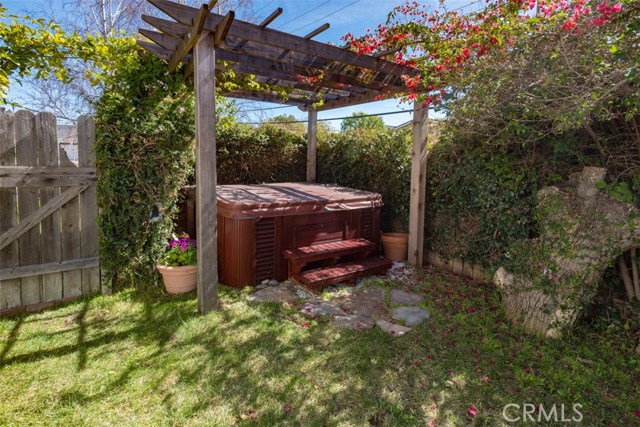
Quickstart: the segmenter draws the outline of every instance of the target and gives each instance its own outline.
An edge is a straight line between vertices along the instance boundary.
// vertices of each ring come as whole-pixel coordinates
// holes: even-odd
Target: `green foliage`
[[[427,214],[430,226],[428,233],[429,245],[443,256],[454,257],[489,265],[501,258],[506,248],[516,239],[526,239],[532,232],[536,185],[535,172],[516,164],[515,159],[507,154],[458,151],[444,141],[433,147],[429,163]]]
[[[406,130],[368,129],[356,129],[351,131],[327,135],[326,139],[319,139],[318,144],[317,177],[319,182],[332,183],[380,193],[385,204],[382,211],[382,228],[386,231],[406,231],[408,226],[408,213],[410,186],[410,135]]]
[[[69,35],[64,32],[61,27],[53,22],[42,19],[33,19],[27,16],[23,17],[6,13],[7,9],[0,4],[0,68],[0,106],[8,104],[7,95],[10,85],[10,78],[17,83],[34,73],[37,78],[47,78],[53,75],[63,81],[68,81],[69,77],[64,62],[76,50],[76,46],[83,41],[77,33]]]
[[[633,193],[626,182],[608,183],[603,181],[603,182],[596,183],[596,187],[607,192],[610,196],[619,201],[627,203],[633,203],[635,198]]]
[[[171,217],[175,210],[179,191],[192,171],[194,158],[194,111],[193,96],[180,73],[168,74],[164,62],[138,48],[133,39],[113,39],[102,48],[101,62],[109,68],[97,77],[105,92],[95,105],[96,133],[96,159],[99,178],[97,188],[98,194],[101,261],[102,268],[114,277],[114,285],[119,288],[153,283],[155,272],[153,268],[163,252],[172,227]],[[162,215],[159,221],[152,221],[150,215],[154,207],[158,207]]]
[[[218,184],[251,184],[267,182],[287,182],[304,181],[306,172],[306,141],[303,135],[275,125],[267,124],[257,127],[235,123],[229,126],[217,128],[217,162]]]
[[[169,242],[169,246],[167,250],[159,260],[162,265],[174,267],[196,265],[197,263],[197,252],[196,241],[187,237],[181,237],[183,238],[173,240]]]
[[[351,118],[343,119],[341,126],[341,131],[348,131],[356,129],[372,129],[383,130],[387,127],[381,117],[375,116],[366,117],[366,114],[363,112],[354,112]]]

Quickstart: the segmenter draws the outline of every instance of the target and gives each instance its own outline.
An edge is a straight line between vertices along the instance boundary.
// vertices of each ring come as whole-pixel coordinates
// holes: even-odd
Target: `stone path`
[[[377,325],[381,330],[394,336],[401,336],[411,330],[410,326],[414,326],[422,323],[430,318],[429,312],[417,306],[425,300],[423,296],[406,290],[398,289],[387,290],[376,286],[356,288],[350,287],[344,288],[330,300],[319,299],[300,289],[290,282],[286,281],[278,284],[271,282],[262,286],[248,297],[249,301],[260,302],[272,302],[291,303],[301,299],[306,299],[300,309],[303,315],[314,318],[321,316],[329,317],[333,326],[354,329],[370,329]]]

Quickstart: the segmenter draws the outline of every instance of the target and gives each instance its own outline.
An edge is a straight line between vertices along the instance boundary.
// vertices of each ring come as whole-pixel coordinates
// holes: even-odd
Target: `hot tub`
[[[294,183],[255,185],[221,185],[217,187],[218,255],[220,282],[228,286],[239,287],[256,284],[266,279],[286,280],[288,275],[287,263],[282,254],[284,250],[349,239],[364,238],[378,245],[382,200],[380,194],[333,185]],[[186,231],[195,237],[195,187],[188,187],[185,217],[182,222]]]

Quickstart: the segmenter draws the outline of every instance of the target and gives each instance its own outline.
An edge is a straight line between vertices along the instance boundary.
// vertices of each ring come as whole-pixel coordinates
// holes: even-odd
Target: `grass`
[[[222,290],[223,310],[198,317],[194,296],[172,298],[131,292],[88,299],[39,314],[0,320],[0,426],[219,426],[236,425],[259,426],[289,425],[302,426],[447,426],[554,425],[550,422],[506,423],[501,412],[507,403],[521,405],[565,405],[566,418],[576,417],[571,405],[581,403],[582,423],[558,423],[558,425],[629,426],[638,424],[640,368],[633,338],[621,331],[607,332],[583,324],[564,340],[548,341],[525,336],[504,321],[495,289],[436,272],[421,275],[418,289],[425,294],[432,319],[401,337],[388,336],[378,329],[355,331],[336,329],[322,319],[304,319],[295,307],[245,302],[245,294],[227,289]],[[507,415],[519,416],[512,406]]]

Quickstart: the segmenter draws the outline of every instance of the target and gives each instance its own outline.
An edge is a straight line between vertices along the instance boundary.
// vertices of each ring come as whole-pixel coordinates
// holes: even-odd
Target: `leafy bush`
[[[252,126],[235,123],[228,126],[219,126],[217,130],[218,184],[251,184],[267,182],[289,182],[304,181],[306,174],[306,140],[304,136],[273,125],[266,124],[256,128]]]
[[[528,238],[532,232],[536,185],[536,172],[517,164],[513,156],[507,154],[458,151],[443,141],[432,150],[429,165],[427,210],[429,247],[444,256],[455,257],[488,265],[500,258],[508,246],[515,240]]]
[[[410,133],[406,130],[370,129],[355,129],[351,131],[331,134],[318,142],[317,176],[319,182],[332,183],[380,193],[385,204],[382,210],[382,229],[386,231],[406,231],[408,226],[408,214],[410,187],[410,150],[411,144]]]
[[[164,62],[138,49],[133,39],[118,39],[110,47],[109,56],[113,58],[111,72],[102,74],[104,93],[95,106],[96,134],[96,161],[98,174],[99,236],[102,269],[113,276],[115,287],[138,286],[154,282],[155,274],[153,267],[164,251],[172,226],[171,218],[176,209],[177,194],[192,170],[194,158],[194,107],[192,91],[188,90],[180,73],[168,74]],[[162,214],[159,220],[152,220],[151,213],[155,208]]]

